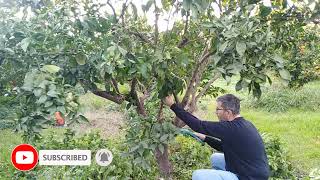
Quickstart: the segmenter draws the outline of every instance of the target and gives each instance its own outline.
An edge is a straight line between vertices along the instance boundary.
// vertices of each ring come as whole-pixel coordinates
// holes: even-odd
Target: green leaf
[[[147,78],[148,77],[147,70],[148,72],[148,68],[146,64],[144,62],[139,68],[139,70],[141,74],[144,78]]]
[[[286,69],[283,69],[279,70],[279,73],[281,77],[282,78],[289,81],[291,80],[291,76],[289,72],[290,71],[284,70]]]
[[[89,122],[89,121],[85,116],[81,115],[79,115],[79,120],[85,122]]]
[[[159,147],[159,150],[163,155],[164,151],[164,146],[161,144],[159,144],[158,149]]]
[[[61,112],[62,114],[66,114],[66,110],[64,106],[58,106],[56,110],[57,111]]]
[[[26,52],[29,45],[31,41],[31,39],[29,38],[24,38],[20,43],[21,47],[24,51],[25,52]]]
[[[33,90],[33,86],[34,78],[36,75],[37,71],[33,70],[35,71],[29,72],[25,75],[23,87],[22,88],[26,91],[31,91]]]
[[[61,68],[55,65],[45,65],[40,69],[43,71],[48,72],[53,74],[58,72],[60,69]]]
[[[147,147],[148,149],[148,144],[145,142],[141,142],[142,147],[146,149]]]
[[[49,85],[49,90],[56,90],[56,85],[52,84]]]
[[[14,54],[14,51],[10,48],[5,48],[4,50],[10,53],[10,54]]]
[[[23,117],[22,119],[21,117],[21,122],[22,124],[27,122],[29,119],[28,117]]]
[[[42,103],[46,102],[47,98],[47,96],[46,95],[42,95],[38,100],[36,103],[38,104],[42,104]]]
[[[53,105],[53,101],[47,101],[46,103],[45,101],[45,106],[46,108],[52,106]]]
[[[83,65],[87,63],[86,62],[87,58],[85,54],[79,54],[77,55],[76,56],[76,60],[79,65]]]
[[[46,110],[49,111],[50,114],[55,114],[53,113],[57,112],[57,108],[55,106],[52,106]]]
[[[166,140],[167,140],[168,136],[170,135],[167,134],[165,134],[161,136],[160,141],[162,142]]]
[[[190,0],[183,0],[183,9],[186,11],[190,10],[191,5],[192,1]]]
[[[241,58],[243,56],[246,50],[246,44],[243,42],[237,42],[236,47],[236,49],[238,53],[240,56]]]
[[[263,6],[265,5],[260,5],[260,17],[265,17],[269,15],[272,11],[271,7]]]
[[[267,79],[270,85],[272,84],[272,81],[270,77],[268,76],[267,75]]]
[[[51,97],[57,97],[58,93],[54,90],[49,90],[51,91],[48,91],[47,95]]]
[[[197,19],[199,12],[196,5],[192,4],[191,3],[190,9],[192,13],[191,14],[193,18]]]
[[[42,91],[42,89],[35,89],[33,92],[33,94],[37,97],[39,97],[41,95]]]
[[[210,28],[214,27],[214,24],[211,22],[205,22],[200,25],[206,28]]]
[[[218,67],[217,70],[223,74],[227,73],[226,72],[225,69]]]
[[[165,52],[165,55],[166,59],[171,59],[171,57],[170,52]]]
[[[237,82],[235,88],[236,91],[240,91],[242,88],[242,80],[241,80]]]
[[[280,55],[276,54],[275,54],[273,58],[276,62],[281,63],[283,63],[284,60],[283,59]]]
[[[261,89],[259,84],[254,82],[253,85],[253,90],[252,88],[253,94],[253,96],[259,98],[261,97],[261,93],[262,95]]]
[[[142,5],[142,10],[145,12],[149,10],[151,6],[154,2],[154,0],[149,0],[146,5]]]
[[[136,20],[138,16],[137,9],[137,8],[131,1],[130,3],[133,11],[134,19]]]
[[[122,47],[118,46],[118,49],[123,56],[125,56],[127,54],[127,50],[123,49]]]
[[[225,42],[221,45],[220,44],[219,50],[222,52],[224,52],[227,46],[228,46],[228,42],[229,41]]]

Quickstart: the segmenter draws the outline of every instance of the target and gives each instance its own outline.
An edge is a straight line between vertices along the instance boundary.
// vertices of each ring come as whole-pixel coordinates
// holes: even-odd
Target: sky
[[[170,29],[172,28],[175,21],[182,18],[180,14],[181,13],[178,13],[173,16],[172,14],[170,15],[170,13],[163,13],[159,18],[158,24],[160,32],[165,31],[168,29],[166,28]],[[153,26],[155,22],[155,16],[153,12],[154,8],[152,7],[147,13],[146,15],[147,19],[149,25]],[[138,14],[143,14],[143,12],[141,8],[141,6],[146,4],[149,0],[132,0],[131,2],[135,4],[138,10]],[[111,0],[112,4],[115,4],[115,9],[118,9],[116,10],[121,11],[122,5],[122,3],[115,3],[120,1],[115,0]],[[214,13],[218,18],[220,15],[220,13],[218,5],[215,2],[212,7],[214,7],[213,8],[215,12]],[[263,4],[266,6],[271,6],[271,4],[270,0],[263,0]],[[161,7],[161,0],[156,0],[157,6],[160,7]],[[288,0],[288,5],[291,6],[292,6],[293,2],[292,4],[291,0]],[[112,13],[111,7],[110,9],[109,7],[107,11],[110,13]],[[100,1],[103,2],[103,1],[104,0]],[[95,0],[98,1],[100,0]],[[183,0],[178,0],[181,1]],[[169,23],[168,21],[169,19]]]
[[[165,31],[172,28],[174,24],[174,22],[180,19],[182,19],[180,12],[173,15],[173,14],[169,12],[165,12],[160,15],[158,22],[159,30],[160,32]],[[139,15],[143,15],[144,13],[141,7],[146,4],[149,0],[131,0],[132,3],[137,7],[137,11]],[[148,24],[152,26],[155,24],[155,16],[153,11],[154,7],[152,6],[149,11],[145,14],[147,19]],[[117,14],[120,14],[121,8],[122,10],[122,5],[124,1],[122,0],[119,3],[119,0],[110,0],[111,4],[113,5],[116,10]],[[218,18],[220,15],[219,9],[217,4],[215,2],[212,6],[215,12],[214,13]],[[105,11],[111,14],[113,13],[111,8],[108,6],[104,6],[106,7],[102,10]],[[266,6],[271,6],[271,4],[270,0],[263,0],[263,4]],[[93,0],[94,3],[101,3],[105,4],[107,0]],[[161,7],[161,0],[156,0],[157,5],[160,9]],[[23,14],[22,10],[21,12],[17,14],[17,17],[22,18]],[[289,8],[293,4],[291,0],[288,0],[288,2]],[[182,1],[184,0],[180,0],[178,1]]]

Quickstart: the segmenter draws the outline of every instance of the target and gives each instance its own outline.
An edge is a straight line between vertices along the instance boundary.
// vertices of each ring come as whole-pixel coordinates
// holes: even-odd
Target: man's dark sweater
[[[269,176],[269,168],[266,154],[264,145],[262,139],[257,130],[252,123],[248,121],[241,117],[236,118],[232,121],[222,121],[218,122],[202,121],[197,118],[174,103],[170,108],[174,111],[177,116],[182,120],[193,130],[200,133],[220,139],[221,143],[218,141],[212,142],[214,141],[209,142],[207,138],[205,140],[208,144],[212,146],[216,149],[223,152],[225,156],[226,166],[226,170],[236,174],[240,180],[267,180]]]

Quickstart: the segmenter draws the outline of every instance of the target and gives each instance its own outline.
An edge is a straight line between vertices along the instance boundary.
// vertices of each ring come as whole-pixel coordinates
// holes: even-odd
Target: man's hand
[[[165,97],[163,101],[164,103],[165,104],[170,107],[172,107],[170,106],[174,104],[174,98],[171,94],[170,96]]]
[[[200,133],[194,132],[194,134],[200,138],[202,140],[204,140],[206,136],[206,135]]]

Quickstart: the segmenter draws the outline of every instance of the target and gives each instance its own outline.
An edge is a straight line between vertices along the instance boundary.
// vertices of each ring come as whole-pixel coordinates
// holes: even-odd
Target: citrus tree
[[[3,9],[1,9],[0,30],[0,45],[1,91],[15,93],[20,102],[21,111],[17,112],[17,129],[22,131],[26,140],[33,141],[39,139],[41,129],[53,124],[53,114],[60,111],[67,119],[68,123],[88,121],[79,111],[79,99],[81,94],[89,92],[118,104],[126,104],[128,109],[135,109],[131,114],[133,121],[143,125],[139,128],[132,126],[128,134],[131,148],[130,152],[136,159],[136,163],[148,167],[148,163],[144,161],[144,157],[150,155],[156,157],[162,176],[170,176],[171,168],[168,156],[168,144],[175,134],[172,124],[179,128],[185,124],[177,118],[170,120],[163,112],[162,98],[170,94],[174,94],[176,102],[191,113],[196,110],[199,99],[207,94],[215,96],[222,90],[213,84],[219,77],[228,81],[235,75],[240,78],[235,87],[236,90],[246,89],[258,98],[261,94],[261,84],[271,82],[270,73],[274,73],[288,83],[292,77],[286,69],[281,51],[277,51],[278,28],[272,27],[272,9],[263,5],[260,1],[241,1],[177,0],[147,1],[140,7],[131,0],[98,2],[91,0],[50,1],[38,0],[28,1],[20,0],[18,1],[2,1]],[[164,18],[168,19],[165,24],[160,20]],[[17,13],[23,14],[22,18],[17,17]],[[165,26],[165,31],[159,28]],[[153,23],[148,23],[152,19]]]

